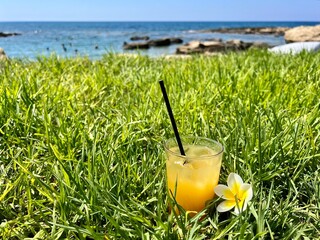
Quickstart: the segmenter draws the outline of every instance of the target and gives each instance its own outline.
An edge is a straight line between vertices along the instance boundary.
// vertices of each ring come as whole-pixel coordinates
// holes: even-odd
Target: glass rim
[[[190,136],[181,136],[181,138],[182,140],[187,138],[188,139],[198,139],[207,141],[215,144],[219,146],[221,149],[218,153],[210,155],[201,156],[201,158],[208,158],[220,155],[221,154],[224,152],[224,147],[221,143],[217,141],[206,137]],[[176,140],[175,136],[164,141],[164,144],[163,144],[166,151],[167,152],[175,156],[182,158],[195,159],[200,158],[198,157],[190,157],[182,155],[180,154],[182,153],[178,153],[171,151],[168,147],[168,143],[173,140],[176,144]],[[178,144],[175,145],[178,146]]]

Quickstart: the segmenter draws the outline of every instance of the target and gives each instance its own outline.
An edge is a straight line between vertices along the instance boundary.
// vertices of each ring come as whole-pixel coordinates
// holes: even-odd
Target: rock
[[[275,35],[279,36],[280,35],[284,35],[285,31],[286,31],[290,28],[284,27],[250,27],[248,28],[222,28],[214,29],[200,30],[199,32],[205,33],[208,32],[227,33],[246,34],[252,34],[271,35]]]
[[[186,46],[190,48],[196,48],[200,46],[201,42],[199,41],[192,41],[182,46]]]
[[[179,44],[183,43],[183,40],[180,38],[170,38],[171,45],[172,44]]]
[[[136,42],[130,43],[124,42],[123,47],[123,49],[127,50],[142,49],[148,49],[150,47],[148,42]]]
[[[159,39],[153,39],[148,41],[149,45],[152,46],[157,47],[168,46],[172,44],[178,44],[183,43],[183,40],[179,38],[163,38]]]
[[[304,26],[296,27],[286,31],[284,36],[285,40],[287,43],[300,42],[308,42],[312,41],[315,42],[320,41],[320,25],[316,25],[318,26]]]
[[[225,51],[225,45],[223,42],[211,41],[206,41],[202,42],[198,41],[192,41],[190,42],[177,48],[176,50],[176,54],[192,54],[197,53],[214,52],[218,52]]]
[[[8,58],[3,48],[0,48],[0,61],[7,60]]]
[[[226,50],[225,47],[226,49],[226,44],[222,42],[210,41],[203,41],[205,42],[201,42],[199,46],[201,48],[206,50],[203,52],[221,52]]]
[[[134,36],[129,39],[132,41],[142,40],[146,41],[150,39],[149,36]]]
[[[168,46],[172,44],[178,44],[183,42],[183,40],[179,38],[163,38],[159,39],[154,39],[147,41],[129,43],[125,42],[124,41],[123,48],[127,50],[138,49],[147,49],[151,47],[159,47]]]
[[[149,40],[148,42],[150,46],[160,47],[163,46],[168,46],[172,43],[171,42],[170,38],[162,38],[164,39],[159,39]]]
[[[221,53],[229,51],[243,51],[248,49],[252,47],[263,48],[267,48],[270,46],[266,43],[254,42],[244,42],[240,40],[229,40],[225,42],[219,41],[192,41],[186,44],[181,46],[176,49],[176,54],[192,54],[196,53],[207,54],[211,53],[211,55],[217,53]]]
[[[8,33],[0,32],[0,37],[7,37],[21,35],[20,33]]]
[[[240,40],[236,39],[234,40],[230,40],[226,41],[226,45],[227,49],[232,50],[244,50],[251,46],[252,44],[253,43],[244,42]]]
[[[201,48],[200,47],[201,42],[199,41],[192,41],[188,43],[183,45],[183,46],[178,47],[176,50],[176,54],[186,54],[199,53],[203,52],[203,49]]]

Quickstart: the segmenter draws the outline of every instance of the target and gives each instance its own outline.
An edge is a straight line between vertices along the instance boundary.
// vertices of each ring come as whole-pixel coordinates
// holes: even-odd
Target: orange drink
[[[198,212],[205,208],[206,202],[214,197],[214,187],[218,184],[223,151],[223,146],[217,142],[206,138],[196,137],[183,137],[181,139],[186,156],[181,155],[175,139],[173,138],[168,140],[165,144],[165,148],[167,157],[166,162],[167,185],[170,197],[175,199],[177,203],[187,211],[191,211]]]

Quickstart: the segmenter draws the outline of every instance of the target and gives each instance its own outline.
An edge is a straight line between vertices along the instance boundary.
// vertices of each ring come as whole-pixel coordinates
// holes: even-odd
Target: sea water
[[[198,30],[222,28],[247,27],[292,27],[304,25],[317,25],[317,22],[0,22],[0,32],[13,32],[22,34],[18,36],[4,37],[0,37],[0,48],[4,48],[7,55],[12,58],[25,58],[34,59],[40,56],[50,56],[52,53],[62,57],[87,56],[91,59],[99,59],[105,54],[110,52],[115,53],[138,53],[137,51],[122,50],[123,42],[130,42],[130,37],[135,36],[148,36],[152,39],[171,37],[181,38],[186,43],[193,40],[203,40],[215,38],[220,38],[223,40],[238,39],[251,42],[255,41],[264,42],[274,45],[279,45],[285,43],[283,36],[242,34],[203,33]],[[159,56],[169,54],[174,54],[176,49],[179,45],[176,44],[166,47],[151,48],[147,50],[140,50],[139,53],[144,54],[151,56]]]

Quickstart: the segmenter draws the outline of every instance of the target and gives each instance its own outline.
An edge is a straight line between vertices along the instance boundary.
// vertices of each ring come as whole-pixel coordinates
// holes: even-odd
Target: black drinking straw
[[[175,121],[170,104],[166,91],[163,80],[159,80],[159,82],[162,92],[164,100],[165,101],[168,112],[171,122],[174,132],[179,148],[181,155],[185,156],[185,154],[181,140],[179,134]]]

